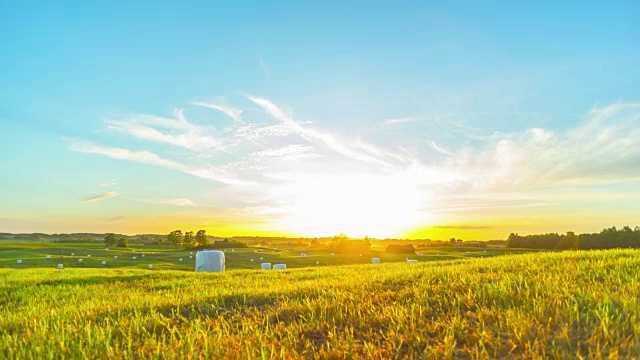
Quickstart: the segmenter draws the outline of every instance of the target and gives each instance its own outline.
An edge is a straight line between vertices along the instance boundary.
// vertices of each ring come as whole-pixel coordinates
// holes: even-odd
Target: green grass
[[[21,359],[36,358],[161,358],[166,359],[341,358],[559,358],[638,358],[640,350],[640,250],[628,250],[521,254],[486,258],[467,257],[466,250],[460,250],[461,257],[445,261],[424,261],[414,264],[388,262],[377,265],[314,266],[276,272],[234,269],[221,273],[197,273],[189,271],[137,269],[137,263],[128,268],[68,268],[61,270],[46,267],[0,269],[0,357]],[[175,254],[167,254],[166,263],[175,266],[170,259]],[[245,251],[243,257],[254,255]]]

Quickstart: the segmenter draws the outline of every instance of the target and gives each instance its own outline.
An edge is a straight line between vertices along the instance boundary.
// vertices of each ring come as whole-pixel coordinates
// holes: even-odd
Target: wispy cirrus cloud
[[[206,151],[219,150],[224,147],[222,142],[210,134],[211,130],[201,126],[190,123],[186,118],[182,109],[174,109],[175,119],[151,116],[142,114],[135,114],[124,117],[124,119],[112,119],[106,120],[108,129],[120,132],[140,139],[182,147],[194,151]]]
[[[83,203],[88,203],[100,201],[116,197],[119,194],[116,192],[108,192],[89,197],[82,200],[80,201]]]
[[[270,80],[271,78],[271,76],[268,68],[266,64],[263,59],[263,58],[259,53],[258,55],[258,59],[264,74],[267,79]]]
[[[243,110],[241,109],[230,106],[209,102],[197,101],[192,103],[195,105],[219,111],[223,113],[232,119],[237,122],[241,122],[242,118]]]
[[[354,140],[342,140],[333,134],[323,131],[309,128],[304,126],[285,113],[281,108],[271,101],[265,98],[249,95],[246,97],[259,106],[272,117],[288,127],[295,133],[309,141],[320,143],[329,149],[350,159],[362,162],[376,164],[391,167],[392,165],[385,159],[374,154],[384,154],[384,151],[378,151],[375,147],[370,145],[367,147],[361,145],[357,147],[349,145]]]
[[[107,221],[118,221],[127,219],[127,217],[125,216],[117,216],[113,217],[105,219]]]
[[[521,132],[507,133],[496,133],[483,139],[484,143],[480,148],[465,147],[455,152],[445,161],[444,166],[466,175],[468,185],[481,189],[499,188],[504,189],[523,188],[545,184],[568,185],[593,184],[640,179],[640,103],[617,103],[608,106],[595,108],[589,111],[584,121],[576,127],[561,132],[538,128],[532,128]]]
[[[152,204],[169,205],[181,207],[195,207],[199,206],[197,203],[189,199],[185,198],[177,198],[173,199],[160,199],[144,200],[144,201]]]
[[[75,141],[71,143],[70,149],[73,151],[102,155],[116,159],[125,160],[163,167],[179,171],[184,173],[230,185],[237,185],[248,184],[249,182],[239,179],[219,168],[211,165],[205,165],[201,167],[192,167],[175,161],[162,158],[152,152],[146,151],[133,151],[128,149],[111,147],[104,147],[89,142],[79,141]]]
[[[248,154],[243,160],[233,163],[227,165],[228,168],[241,169],[250,169],[259,170],[267,168],[267,166],[273,163],[294,162],[292,161],[308,160],[321,157],[321,155],[316,152],[313,146],[297,144],[293,144],[282,147],[263,150]]]
[[[414,117],[404,117],[402,118],[397,118],[384,120],[383,124],[388,126],[393,125],[405,124],[408,123],[415,122],[420,118]]]
[[[452,119],[420,118],[424,129],[417,125],[409,133],[394,129],[393,137],[387,136],[391,129],[374,122],[371,131],[385,131],[376,143],[329,127],[330,122],[317,121],[312,124],[295,119],[285,108],[264,97],[246,95],[247,99],[269,116],[257,122],[248,117],[220,132],[210,126],[193,123],[179,109],[169,118],[138,114],[107,121],[107,127],[137,139],[155,143],[154,152],[104,146],[82,141],[71,141],[71,150],[166,168],[228,185],[223,193],[213,189],[208,195],[230,206],[258,211],[255,217],[263,216],[264,209],[269,209],[269,220],[312,226],[318,215],[335,212],[335,203],[341,203],[349,210],[330,218],[341,226],[357,228],[349,213],[368,214],[362,219],[362,227],[370,226],[373,218],[381,230],[386,219],[396,215],[396,209],[404,208],[402,218],[425,222],[432,216],[465,217],[480,213],[505,214],[527,209],[543,208],[572,201],[573,193],[561,198],[541,191],[546,188],[569,189],[619,182],[640,180],[640,103],[618,103],[591,109],[580,123],[572,128],[561,130],[537,127],[506,133],[495,131],[500,129],[457,128],[454,132],[436,131],[441,125],[451,131]],[[207,207],[207,201],[195,202],[181,197],[174,199],[142,200],[149,203],[185,207]],[[474,229],[441,225],[441,229],[460,230],[481,230],[478,225],[467,225]],[[412,117],[391,120],[388,126],[417,121]],[[465,224],[457,221],[435,221],[431,224]],[[156,144],[170,145],[166,152]],[[471,220],[471,224],[483,224],[483,220]],[[396,195],[379,200],[388,193]]]
[[[451,155],[453,154],[449,151],[439,146],[432,140],[430,143],[431,148],[440,153],[447,155]]]

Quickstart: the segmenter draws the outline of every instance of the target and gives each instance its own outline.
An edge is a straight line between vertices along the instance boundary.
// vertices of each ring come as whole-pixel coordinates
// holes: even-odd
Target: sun
[[[344,233],[351,237],[362,237],[391,238],[400,236],[409,229],[429,220],[429,216],[419,210],[426,200],[426,195],[410,177],[401,174],[387,175],[357,174],[359,175],[334,175],[297,177],[286,185],[281,195],[289,199],[288,215],[282,218],[280,225],[293,233],[309,237],[334,235]]]

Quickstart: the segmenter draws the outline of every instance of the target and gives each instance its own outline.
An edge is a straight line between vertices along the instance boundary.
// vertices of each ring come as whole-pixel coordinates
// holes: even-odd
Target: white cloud
[[[312,146],[297,144],[293,144],[282,147],[263,150],[248,154],[243,160],[227,165],[229,168],[242,169],[252,169],[256,170],[265,169],[267,164],[307,160],[321,157],[321,155],[315,152],[314,146]]]
[[[140,139],[169,144],[200,152],[215,150],[219,150],[223,148],[222,142],[209,134],[211,130],[191,123],[184,116],[183,110],[176,108],[175,113],[176,119],[163,118],[140,114],[131,115],[123,119],[116,120],[112,119],[106,121],[108,129],[125,133]],[[165,132],[161,131],[157,128],[163,128],[171,132]]]
[[[236,185],[241,185],[250,183],[236,178],[232,175],[217,167],[209,165],[199,168],[191,167],[172,160],[164,159],[153,153],[146,151],[133,151],[128,149],[109,147],[104,147],[87,142],[76,141],[71,144],[70,149],[74,151],[97,154],[117,159],[138,162],[168,168],[199,177],[227,184]]]
[[[391,167],[391,165],[385,160],[375,156],[371,156],[372,151],[368,151],[370,154],[360,151],[348,144],[354,140],[341,140],[336,136],[330,133],[318,130],[307,128],[298,123],[290,116],[286,115],[282,109],[269,100],[264,98],[248,95],[247,98],[259,106],[272,117],[288,127],[295,133],[309,141],[321,143],[329,149],[346,157],[357,161],[381,165]],[[369,146],[370,150],[375,147]],[[362,145],[359,146],[362,150]]]
[[[258,53],[258,58],[262,68],[264,74],[267,79],[270,80],[271,78],[270,73],[261,55],[259,54]]]
[[[306,214],[300,224],[323,215],[342,201],[360,201],[358,206],[346,204],[376,220],[389,209],[376,202],[379,194],[397,192],[398,200],[383,198],[397,207],[410,205],[415,211],[405,215],[416,219],[416,214],[468,214],[476,212],[551,206],[558,197],[543,197],[542,189],[569,189],[591,184],[602,184],[640,179],[640,104],[621,103],[595,108],[587,113],[582,123],[570,129],[562,130],[535,127],[517,132],[505,133],[490,131],[488,136],[477,136],[479,129],[472,129],[473,136],[461,136],[454,149],[440,146],[441,142],[452,144],[451,132],[431,133],[406,132],[394,134],[397,144],[374,145],[352,136],[341,136],[317,122],[312,125],[296,119],[281,107],[262,97],[246,96],[276,121],[257,123],[244,119],[242,124],[234,124],[229,131],[221,134],[208,127],[192,124],[179,109],[172,119],[139,114],[107,122],[109,127],[141,139],[189,149],[191,153],[175,152],[165,158],[148,151],[137,151],[116,147],[107,147],[85,142],[72,142],[71,150],[158,166],[230,185],[222,192],[215,190],[204,198],[215,196],[221,206],[262,209],[269,209],[275,218]],[[157,204],[190,207],[207,205],[182,198],[146,201]],[[336,222],[348,226],[348,215],[336,216]],[[389,121],[390,125],[415,121],[408,118]],[[363,217],[360,222],[363,228],[372,221]],[[373,126],[374,130],[391,131],[387,127]],[[434,151],[448,156],[437,156]],[[221,148],[229,152],[214,151]]]
[[[291,133],[291,129],[287,126],[283,124],[270,125],[266,126],[262,126],[255,124],[248,124],[238,128],[234,134],[236,137],[250,141],[256,141],[264,138],[271,137],[280,137],[288,135]]]
[[[235,121],[241,123],[242,119],[243,109],[236,108],[229,106],[206,102],[198,101],[193,103],[195,105],[219,111],[225,114]]]
[[[453,154],[449,151],[439,146],[432,140],[430,144],[431,147],[436,151],[440,153],[448,155],[452,155]]]
[[[414,117],[406,117],[402,118],[388,119],[383,122],[386,125],[396,125],[409,123],[414,122],[418,120],[418,118]]]
[[[171,205],[181,207],[194,207],[198,206],[198,204],[191,200],[186,198],[178,198],[174,199],[164,199],[148,200],[144,200],[149,203],[156,204]]]
[[[481,148],[466,147],[454,153],[445,163],[447,167],[455,169],[461,174],[467,174],[467,178],[472,186],[483,189],[498,188],[518,188],[548,184],[561,184],[574,185],[616,182],[640,178],[640,104],[626,103],[591,109],[583,123],[574,128],[561,132],[554,132],[536,127],[519,133],[497,133],[484,139],[485,143]]]
[[[108,192],[106,193],[105,193],[86,198],[82,200],[80,202],[87,203],[95,202],[99,201],[112,198],[117,196],[119,194],[116,192]]]
[[[104,187],[108,187],[115,186],[116,184],[116,180],[113,180],[110,182],[99,184],[99,186]]]

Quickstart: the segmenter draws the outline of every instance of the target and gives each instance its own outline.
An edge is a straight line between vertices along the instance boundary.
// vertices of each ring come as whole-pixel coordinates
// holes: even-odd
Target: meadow
[[[56,269],[59,258],[43,259],[50,247],[40,244],[4,246],[0,263],[0,357],[16,358],[208,359],[212,358],[277,359],[318,358],[322,359],[467,358],[637,358],[640,353],[640,250],[577,251],[506,254],[502,249],[475,249],[476,253],[463,249],[431,249],[415,263],[404,263],[404,255],[390,255],[379,265],[368,264],[370,256],[310,254],[302,257],[296,250],[261,254],[292,265],[286,271],[258,271],[259,264],[246,261],[259,255],[250,248],[227,256],[228,271],[221,273],[194,273],[192,263],[182,264],[175,261],[189,252],[156,251],[156,257],[146,255],[143,261],[124,259],[122,265],[105,268],[99,265],[102,257],[112,258],[112,252],[78,245],[76,251],[91,251],[92,257],[80,264],[65,255],[65,269]],[[503,251],[503,256],[492,256],[491,251]],[[22,268],[15,263],[17,257],[23,258]],[[145,268],[154,260],[154,270]],[[121,254],[131,257],[132,249]]]

